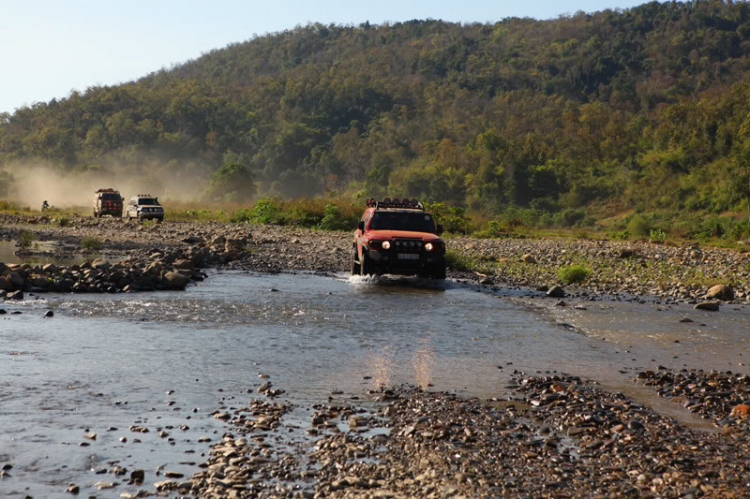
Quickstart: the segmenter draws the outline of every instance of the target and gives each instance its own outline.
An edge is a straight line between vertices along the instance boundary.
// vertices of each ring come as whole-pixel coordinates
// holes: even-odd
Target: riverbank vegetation
[[[543,238],[589,240],[634,241],[648,242],[667,246],[696,244],[750,251],[750,244],[747,239],[747,221],[727,214],[723,216],[682,218],[670,213],[642,215],[634,213],[593,222],[586,226],[546,225],[527,211],[520,217],[517,209],[494,217],[441,203],[427,203],[426,208],[444,229],[443,238],[470,237],[480,239],[538,239]],[[275,225],[329,231],[353,231],[365,208],[364,200],[353,200],[348,196],[328,197],[321,196],[314,198],[285,199],[281,198],[261,198],[251,203],[198,203],[164,200],[165,218],[171,220]],[[49,223],[65,227],[73,217],[89,214],[90,208],[85,206],[54,208],[42,212],[12,202],[0,202],[0,213],[37,216],[44,215],[50,219]],[[467,266],[480,270],[488,262],[466,262]]]
[[[544,21],[510,18],[490,24],[458,24],[429,20],[390,24],[347,26],[313,24],[235,44],[120,86],[98,87],[0,115],[0,198],[10,199],[29,170],[41,164],[62,175],[115,185],[121,180],[146,186],[164,199],[196,199],[227,208],[196,208],[194,202],[173,210],[173,217],[286,224],[337,229],[358,218],[363,198],[413,196],[430,203],[448,232],[499,238],[564,229],[582,237],[602,233],[612,238],[641,238],[663,243],[672,239],[711,240],[723,245],[750,238],[750,222],[746,218],[750,185],[750,3],[711,1],[648,3],[632,9],[577,14]]]

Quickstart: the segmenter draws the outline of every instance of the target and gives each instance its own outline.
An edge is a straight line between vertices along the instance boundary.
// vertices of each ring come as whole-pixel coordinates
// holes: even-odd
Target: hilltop
[[[493,214],[514,210],[535,223],[573,225],[625,211],[667,211],[705,215],[745,209],[745,197],[750,187],[750,79],[750,4],[715,1],[650,3],[623,11],[605,11],[542,21],[509,17],[492,24],[456,24],[435,20],[376,25],[345,26],[314,24],[237,43],[121,86],[91,87],[87,91],[0,116],[0,163],[8,172],[0,175],[0,197],[11,195],[11,186],[40,163],[62,175],[110,180],[124,177],[157,193],[174,197],[199,196],[209,200],[248,201],[257,195],[308,196],[329,192],[366,196],[413,196]]]

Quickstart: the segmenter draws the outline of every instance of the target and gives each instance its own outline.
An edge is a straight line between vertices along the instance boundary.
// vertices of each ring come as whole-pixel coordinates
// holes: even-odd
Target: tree
[[[732,184],[732,188],[736,198],[745,200],[747,204],[748,216],[748,220],[750,223],[750,138],[747,138],[738,149],[734,159],[734,172]]]
[[[239,162],[228,162],[210,176],[209,184],[205,192],[205,196],[208,200],[215,201],[238,202],[249,202],[256,193],[256,188],[253,174],[247,166]]]

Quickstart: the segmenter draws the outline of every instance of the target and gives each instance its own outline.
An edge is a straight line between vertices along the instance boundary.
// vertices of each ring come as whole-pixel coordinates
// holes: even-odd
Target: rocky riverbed
[[[580,296],[601,295],[655,296],[667,302],[700,302],[714,285],[729,286],[716,297],[731,302],[747,302],[750,298],[750,253],[734,250],[701,247],[697,245],[673,246],[646,242],[542,239],[475,239],[459,237],[447,239],[448,249],[471,262],[473,269],[463,270],[449,269],[448,276],[487,284],[546,290],[559,282],[558,271],[563,266],[580,264],[590,269],[592,275],[582,284],[569,287],[566,292]],[[60,227],[57,218],[0,215],[0,239],[16,239],[23,230],[30,231],[40,240],[57,242],[61,254],[72,251],[79,254],[91,253],[80,247],[83,239],[94,239],[102,243],[101,256],[115,258],[156,250],[163,252],[168,247],[180,259],[180,253],[206,247],[215,252],[226,252],[221,239],[243,241],[231,249],[231,258],[213,255],[204,264],[266,272],[295,271],[348,272],[351,249],[351,234],[277,226],[169,220],[163,223],[141,223],[120,219],[80,217],[68,220],[66,226]]]
[[[222,405],[212,415],[227,425],[223,437],[202,439],[210,448],[193,476],[163,470],[155,472],[117,467],[100,471],[120,480],[100,482],[109,487],[116,487],[121,497],[176,495],[206,498],[314,498],[610,497],[746,497],[750,490],[750,453],[747,418],[739,415],[733,432],[710,433],[685,427],[618,393],[611,393],[577,377],[558,374],[531,376],[518,372],[507,389],[513,392],[507,399],[482,400],[404,386],[369,391],[365,400],[333,392],[327,403],[305,408],[310,415],[306,425],[290,421],[289,413],[302,410],[279,399],[284,392],[267,383],[252,391],[246,404],[231,396],[231,405]],[[303,440],[289,436],[304,430],[308,437]],[[149,432],[148,427],[132,427],[131,432]],[[68,491],[75,491],[78,485],[69,484]]]

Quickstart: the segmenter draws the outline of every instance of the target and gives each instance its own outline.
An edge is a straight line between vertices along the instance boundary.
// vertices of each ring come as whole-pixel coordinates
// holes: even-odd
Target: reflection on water
[[[403,382],[485,398],[503,397],[514,370],[536,373],[559,371],[591,378],[651,405],[667,404],[648,390],[631,383],[636,369],[682,363],[704,368],[733,361],[735,371],[748,372],[740,354],[747,349],[748,311],[744,309],[710,316],[689,312],[694,324],[673,322],[689,311],[675,308],[659,312],[646,306],[634,310],[624,305],[597,304],[586,311],[551,309],[562,321],[582,327],[589,335],[556,325],[552,319],[512,301],[451,282],[439,283],[412,278],[388,279],[328,278],[311,275],[260,275],[220,272],[187,291],[106,295],[49,295],[41,300],[2,304],[5,309],[24,313],[0,316],[0,453],[16,463],[14,482],[0,482],[0,495],[9,490],[41,497],[53,497],[69,481],[97,482],[89,475],[97,463],[122,459],[121,466],[154,468],[184,461],[186,452],[205,452],[195,446],[200,435],[221,435],[222,427],[209,413],[223,404],[244,405],[260,383],[259,372],[269,375],[275,387],[286,390],[289,401],[301,404],[318,403],[342,389],[345,396],[361,396],[367,389]],[[119,441],[129,426],[142,423],[153,428],[182,425],[189,415],[191,427],[167,446],[151,431],[137,446]],[[87,429],[100,432],[95,447],[78,447]],[[119,497],[118,493],[97,492],[97,497]],[[47,309],[56,311],[52,320],[42,318]],[[678,406],[673,416],[689,419]]]
[[[35,254],[15,254],[21,249],[15,240],[0,240],[0,262],[20,264],[26,263],[33,264],[40,264],[53,263],[59,265],[67,265],[83,263],[87,259],[82,255],[75,255],[76,246],[70,246],[62,248],[62,257],[60,251],[61,249],[56,242],[48,241],[34,241],[30,248]],[[48,254],[39,254],[40,252]]]
[[[432,370],[435,358],[435,352],[431,345],[431,339],[427,337],[418,339],[418,346],[414,352],[412,363],[415,373],[416,384],[422,388],[426,388],[431,384],[432,376]]]

